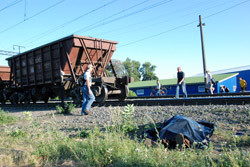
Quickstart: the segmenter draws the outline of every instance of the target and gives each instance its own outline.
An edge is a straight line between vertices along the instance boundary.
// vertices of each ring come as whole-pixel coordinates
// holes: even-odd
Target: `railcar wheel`
[[[29,104],[30,103],[30,99],[26,99],[24,102],[24,104]]]
[[[18,94],[19,93],[15,92],[11,94],[10,99],[11,104],[16,105],[18,104]]]
[[[128,85],[126,85],[122,87],[121,90],[121,95],[119,97],[119,101],[123,101],[128,97],[129,91]]]
[[[49,97],[46,97],[42,100],[47,104],[49,100]]]
[[[104,85],[102,85],[101,92],[102,93],[98,96],[96,96],[96,102],[100,103],[104,103],[108,98],[108,90],[106,86]]]
[[[32,98],[32,102],[35,104],[37,101],[37,99],[36,98]]]
[[[81,105],[82,98],[82,94],[80,90],[82,88],[78,87],[73,88],[70,92],[70,96],[72,99],[75,105],[78,107]]]
[[[6,100],[1,100],[1,104],[3,104],[3,106],[6,102]]]
[[[5,104],[6,100],[6,96],[4,92],[0,91],[0,102],[1,104]]]

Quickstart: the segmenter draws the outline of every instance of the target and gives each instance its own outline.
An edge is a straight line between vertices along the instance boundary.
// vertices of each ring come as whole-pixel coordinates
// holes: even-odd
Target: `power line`
[[[41,11],[26,19],[25,20],[18,23],[0,32],[0,34],[9,30],[17,26],[30,19],[33,18],[42,13],[58,5],[64,1],[66,0],[62,0],[58,2],[57,3],[52,5],[53,6],[50,6],[47,8]]]
[[[33,42],[34,40],[35,42],[34,38],[39,39],[42,37],[44,37],[60,29],[61,28],[62,28],[68,25],[73,22],[78,20],[85,16],[86,16],[101,9],[102,8],[103,8],[117,1],[118,0],[113,0],[109,2],[90,11],[73,19],[58,26],[46,31],[31,38]],[[26,44],[28,40],[29,42],[29,39],[21,43],[25,43],[26,41]]]
[[[225,9],[212,14],[205,17],[203,18],[208,18],[221,13],[236,7],[241,5],[250,1],[250,0],[246,0],[246,1],[241,2],[232,6]]]
[[[0,55],[6,55],[10,56],[17,55],[19,53],[17,52],[8,51],[4,50],[0,50]]]
[[[192,21],[188,23],[178,26],[169,30],[158,33],[144,38],[131,42],[128,43],[123,45],[118,46],[117,48],[123,47],[129,45],[140,42],[146,40],[156,37],[169,32],[182,28],[195,23],[198,21],[196,20],[194,21]],[[236,4],[232,6],[222,10],[214,13],[203,18],[208,18],[216,15],[226,11],[228,10],[236,7],[250,1],[250,0],[247,0]]]
[[[115,29],[109,30],[109,31],[98,34],[99,35],[107,34],[112,33],[115,31],[118,31],[123,29],[127,29],[129,27],[133,27],[135,25],[141,25],[146,22],[148,23],[149,21],[154,20],[154,21],[160,17],[158,17],[156,18],[151,19],[147,20],[149,19],[140,22],[136,22],[136,23],[120,27]],[[157,23],[151,23],[153,24],[146,26],[141,27],[143,28],[137,28],[138,31],[138,29],[140,30],[145,29],[150,27],[155,26],[159,24],[166,23],[164,22],[168,22],[173,19],[176,19],[178,18],[172,18],[172,19],[168,19]],[[192,12],[181,16],[179,19],[181,19],[190,15],[196,14],[197,13],[201,11],[194,11],[196,12]],[[204,10],[209,10],[219,6],[224,5],[229,2],[223,2],[225,3],[221,3],[217,5],[210,7]],[[186,9],[180,9],[173,12],[169,13],[168,12],[168,17],[171,14],[183,12],[182,11]],[[121,33],[113,35],[111,36],[119,36],[119,35],[131,32],[133,32],[136,30],[131,30]],[[231,0],[233,1],[228,1],[230,2],[235,1],[237,0]],[[165,18],[165,15],[164,16]]]
[[[122,16],[116,18],[106,22],[100,23],[92,27],[91,26],[85,27],[79,30],[74,32],[74,33],[78,33],[81,32],[85,29],[87,30],[84,31],[88,31],[96,28],[97,28],[97,27],[105,25],[121,19],[125,18],[138,13],[143,12],[150,9],[157,7],[166,3],[168,3],[174,0],[163,0],[163,1],[155,3],[154,4],[138,10]],[[89,29],[87,29],[85,28],[87,28]]]
[[[132,27],[136,25],[142,25],[142,24],[157,20],[158,19],[164,17],[166,17],[166,14],[159,16],[150,19],[146,19],[142,21],[138,22],[138,21],[135,23],[128,25],[119,27],[114,29],[108,30],[108,31],[97,34],[98,35],[100,36],[101,35],[113,33],[113,32],[123,30],[121,29],[126,29]],[[167,14],[167,16],[169,16],[173,14],[178,13],[178,14],[186,10],[189,10],[190,8],[191,7],[187,7],[185,8],[176,10]],[[149,27],[154,26],[158,24],[161,24],[169,21],[173,19],[175,19],[178,17],[170,19],[169,19],[159,22],[155,24],[154,23],[148,26],[143,26],[143,29],[145,29]],[[198,11],[194,11],[196,12],[189,13],[181,16],[181,18],[183,18],[193,14],[198,13]],[[222,5],[226,4],[224,3],[217,5],[209,8],[207,9],[206,10]],[[129,30],[131,31],[124,32],[127,33],[132,31],[134,30]],[[202,3],[198,3],[199,7]],[[125,33],[121,33],[117,35],[123,34]],[[235,1],[237,0],[233,0],[231,1]],[[197,5],[196,3],[195,6]],[[206,5],[208,4],[203,4]],[[141,27],[140,30],[142,29]]]
[[[145,40],[156,37],[157,36],[173,31],[184,27],[194,23],[197,21],[191,21],[191,22],[178,26],[169,30],[158,33],[157,34],[146,37],[139,40],[138,40],[131,42],[128,43],[123,45],[117,47],[123,47],[129,45]],[[216,12],[212,14],[205,17],[203,18],[208,18],[223,12],[238,6],[242,4],[250,1],[250,0],[246,0],[246,1],[241,2],[230,7],[222,10],[218,12]]]
[[[98,21],[90,25],[79,30],[78,31],[82,30],[82,29],[91,27],[99,23],[105,21],[103,20],[107,20],[115,16],[125,12],[132,9],[145,3],[149,1],[150,0],[146,0],[144,1],[139,3],[135,5],[129,7],[114,14],[112,14],[112,15]]]
[[[91,25],[86,27],[91,27],[92,25],[96,25],[95,26],[87,30],[93,29],[97,27],[102,26],[106,24],[109,24],[110,23],[124,18],[141,12],[151,9],[169,2],[174,1],[172,0],[163,0],[161,1],[148,6],[134,12],[132,12],[128,14],[124,15],[109,21],[103,23],[100,23],[100,22],[104,20],[106,20],[110,18],[126,11],[143,4],[149,1],[150,0],[146,0],[142,2],[141,2],[126,9],[118,12],[119,13],[116,13],[111,16],[105,18],[100,21],[98,21]],[[82,29],[77,31],[76,30],[73,34],[77,33],[82,30]],[[83,29],[86,28],[85,26]],[[96,24],[99,23],[101,24]]]
[[[23,0],[17,0],[13,2],[1,9],[0,8],[0,12],[18,3],[22,1]]]
[[[89,26],[87,27],[89,27],[96,24],[96,23],[100,23],[101,21],[109,19],[115,16],[127,11],[132,9],[149,1],[151,0],[144,0],[144,1],[137,4],[129,7],[116,13],[101,20],[100,20]],[[43,37],[47,35],[44,33],[43,32],[43,36],[37,38],[37,39],[41,39]],[[31,42],[28,43],[32,43],[37,40],[34,40]],[[54,31],[53,29],[52,31]]]
[[[136,43],[146,40],[153,38],[157,36],[159,36],[166,33],[179,29],[195,23],[198,21],[196,20],[194,21],[192,21],[188,23],[178,26],[169,30],[158,33],[157,34],[146,37],[132,42],[130,42],[126,44],[118,46],[117,48],[120,47],[118,48],[122,47]]]

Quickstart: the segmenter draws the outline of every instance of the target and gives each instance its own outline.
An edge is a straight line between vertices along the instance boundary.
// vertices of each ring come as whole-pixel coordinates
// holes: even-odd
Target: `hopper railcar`
[[[49,98],[53,98],[57,96],[65,98],[70,96],[76,104],[81,104],[82,97],[81,93],[80,84],[77,82],[86,69],[88,64],[92,64],[94,68],[92,75],[92,90],[96,98],[97,102],[102,103],[111,98],[123,100],[128,96],[128,83],[132,82],[133,78],[126,76],[118,78],[113,67],[111,59],[116,49],[118,42],[76,35],[72,35],[67,37],[66,37],[17,55],[7,58],[10,69],[10,80],[9,78],[10,85],[9,89],[11,90],[10,101],[15,104],[22,102],[28,103],[33,100],[34,104],[37,100],[41,100],[48,102]],[[109,63],[113,69],[114,77],[107,77],[106,68]]]
[[[7,66],[0,66],[0,102],[4,104],[6,102],[8,95],[9,97],[8,87],[10,84],[9,80],[10,78],[10,68]]]

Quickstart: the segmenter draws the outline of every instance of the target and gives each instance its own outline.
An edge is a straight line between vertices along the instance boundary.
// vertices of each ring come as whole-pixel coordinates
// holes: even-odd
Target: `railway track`
[[[114,101],[108,101],[104,104],[102,104],[106,106],[110,105],[114,105],[123,106],[129,104],[133,104],[137,106],[157,106],[176,105],[181,105],[185,106],[192,105],[241,105],[250,104],[250,96],[239,96],[235,97],[205,97],[207,98],[201,97],[195,97],[183,99],[183,98],[178,99],[172,98],[153,98],[145,99],[147,98],[139,99],[128,99],[124,102]]]
[[[165,106],[174,105],[172,106],[179,105],[187,106],[190,105],[243,105],[250,104],[250,96],[248,95],[242,95],[240,96],[221,96],[191,97],[185,98],[187,99],[181,98],[177,99],[168,97],[148,98],[144,97],[142,98],[136,97],[138,98],[129,98],[122,102],[117,100],[108,100],[104,103],[101,104],[93,102],[93,106],[125,106],[129,104],[132,104],[136,106]],[[56,106],[61,105],[62,105],[61,101],[57,100],[53,100],[46,104],[41,102],[39,103],[33,104],[35,103],[25,104],[13,105],[9,103],[5,104],[6,105],[1,105],[0,109],[1,108],[6,110],[16,108],[20,108],[29,110],[30,109],[37,109],[37,110],[46,108],[47,109],[56,109]],[[73,101],[68,100],[64,103],[68,103]]]
[[[189,95],[188,93],[188,97],[190,98],[197,97],[203,97],[205,98],[208,97],[206,98],[211,97],[230,97],[245,96],[250,96],[250,92],[238,92],[240,93],[236,92],[238,93],[216,93],[212,95],[210,94],[191,94]],[[164,96],[148,96],[132,97],[128,97],[128,99],[132,99],[145,98],[147,99],[152,98],[150,99],[159,98],[173,98],[176,96],[174,95],[168,95]],[[180,97],[182,97],[181,94]]]

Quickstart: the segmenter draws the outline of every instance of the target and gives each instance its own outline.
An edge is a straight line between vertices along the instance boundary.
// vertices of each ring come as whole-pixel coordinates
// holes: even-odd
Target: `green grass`
[[[102,132],[101,135],[95,131],[90,132],[88,138],[73,138],[65,137],[65,135],[51,131],[46,134],[41,134],[37,144],[33,153],[39,159],[41,164],[50,166],[59,165],[65,162],[73,162],[74,165],[79,166],[132,166],[130,167],[139,166],[188,166],[229,166],[248,166],[250,159],[249,152],[245,152],[238,149],[234,149],[226,148],[218,154],[214,154],[212,147],[206,150],[192,149],[182,151],[176,150],[167,150],[160,144],[153,147],[148,147],[142,142],[140,142],[136,139],[132,140],[125,134],[118,131],[110,131]]]
[[[8,112],[4,112],[0,107],[0,125],[5,124],[9,124],[13,123],[17,121],[17,118],[13,116],[11,116]]]
[[[91,129],[79,130],[78,135],[71,137],[67,134],[56,128],[56,121],[48,127],[46,123],[37,124],[36,120],[29,120],[31,116],[29,112],[25,113],[27,119],[23,119],[28,125],[24,127],[0,126],[0,165],[7,166],[84,166],[101,166],[134,167],[138,166],[149,167],[153,167],[157,166],[162,167],[168,166],[171,167],[182,166],[187,167],[214,166],[229,167],[233,166],[240,167],[247,167],[250,163],[249,145],[250,137],[246,135],[244,136],[235,136],[234,130],[220,130],[221,124],[214,134],[218,140],[217,142],[222,143],[220,150],[214,150],[214,146],[212,142],[208,148],[204,150],[194,148],[181,151],[177,149],[171,150],[164,148],[162,144],[158,144],[151,146],[145,144],[144,139],[140,139],[134,136],[131,140],[131,133],[136,133],[139,128],[133,118],[134,110],[132,104],[123,110],[118,109],[113,111],[112,122],[112,126],[105,126],[109,128],[103,129],[96,127]],[[143,126],[151,128],[157,125],[152,119],[150,124]]]
[[[215,154],[212,148],[206,150],[192,149],[182,151],[165,149],[162,145],[157,145],[153,147],[148,147],[142,142],[140,142],[136,139],[132,140],[126,135],[118,131],[114,131],[98,132],[98,130],[89,132],[89,135],[85,138],[70,138],[59,131],[53,129],[46,131],[35,129],[26,130],[19,130],[26,135],[9,135],[14,133],[10,132],[9,134],[3,133],[0,138],[5,140],[7,150],[12,150],[11,155],[2,160],[0,157],[0,162],[6,162],[4,165],[10,164],[15,165],[32,165],[53,166],[65,164],[67,162],[73,166],[143,166],[147,166],[151,167],[156,166],[198,166],[196,167],[203,166],[247,166],[250,162],[250,155],[248,151],[242,151],[238,149],[234,149],[226,148],[218,154]],[[28,131],[33,131],[33,133],[29,135]],[[28,150],[23,147],[31,148]]]

